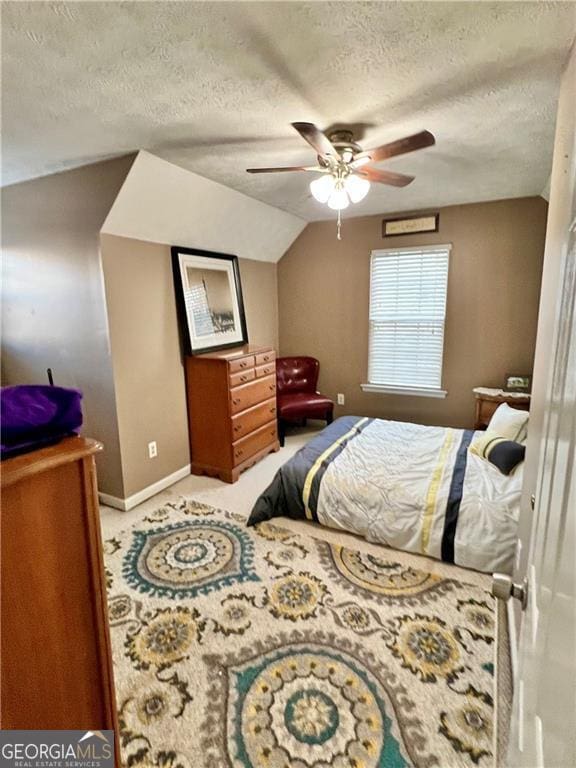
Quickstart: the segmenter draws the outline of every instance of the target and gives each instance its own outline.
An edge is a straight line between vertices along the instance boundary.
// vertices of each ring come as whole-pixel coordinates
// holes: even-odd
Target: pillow
[[[521,443],[526,441],[529,417],[529,412],[513,408],[506,403],[502,403],[496,410],[492,416],[488,425],[487,431],[498,435],[511,441]]]
[[[524,460],[526,448],[519,443],[508,439],[491,431],[487,431],[472,442],[470,446],[470,451],[475,454],[489,461],[500,470],[503,474],[508,475]]]

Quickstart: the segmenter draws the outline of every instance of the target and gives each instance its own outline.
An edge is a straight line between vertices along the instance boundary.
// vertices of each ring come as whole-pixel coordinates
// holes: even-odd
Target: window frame
[[[441,249],[445,249],[447,253],[446,280],[446,300],[444,310],[440,384],[440,387],[415,387],[399,385],[390,385],[374,383],[369,381],[361,384],[361,388],[364,392],[401,395],[437,398],[445,398],[448,393],[442,386],[442,381],[444,377],[444,364],[446,321],[448,298],[448,289],[451,249],[452,243],[430,244],[419,246],[409,246],[396,248],[378,249],[371,251],[370,266],[369,298],[368,315],[368,345],[367,378],[369,379],[371,338],[372,332],[370,325],[370,316],[372,304],[372,287],[373,265],[375,257],[385,254],[410,253],[417,251],[424,253]]]

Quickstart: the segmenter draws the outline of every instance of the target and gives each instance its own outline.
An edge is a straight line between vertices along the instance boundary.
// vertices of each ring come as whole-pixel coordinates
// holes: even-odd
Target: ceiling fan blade
[[[369,157],[374,163],[391,157],[400,155],[424,148],[435,144],[435,137],[428,131],[421,132],[369,150],[366,150],[356,155],[352,164],[357,161]]]
[[[318,166],[297,166],[295,167],[282,167],[260,168],[252,168],[246,169],[247,172],[252,174],[263,173],[289,172],[306,171],[320,172],[324,170],[324,169]]]
[[[411,183],[415,177],[389,171],[381,170],[369,167],[363,167],[353,171],[355,174],[371,181],[399,187],[404,187]]]
[[[305,122],[295,122],[291,124],[300,134],[314,149],[319,156],[327,156],[335,159],[339,159],[339,153],[326,136],[314,124]]]

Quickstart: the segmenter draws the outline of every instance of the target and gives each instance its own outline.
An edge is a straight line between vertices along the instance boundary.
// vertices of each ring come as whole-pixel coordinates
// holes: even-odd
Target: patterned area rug
[[[387,550],[379,557],[297,534],[267,522],[254,529],[245,528],[245,518],[187,500],[154,512],[135,527],[105,543],[114,662],[124,764],[138,768],[364,768],[493,765],[496,615],[493,597],[481,588],[405,566],[389,559]]]

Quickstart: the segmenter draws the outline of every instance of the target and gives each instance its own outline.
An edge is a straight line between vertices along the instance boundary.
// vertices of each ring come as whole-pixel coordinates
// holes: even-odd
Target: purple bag
[[[82,393],[78,390],[48,385],[19,385],[2,388],[0,392],[1,434],[0,454],[2,459],[39,448],[49,444],[57,442],[65,436],[78,434],[83,421],[81,406]]]

